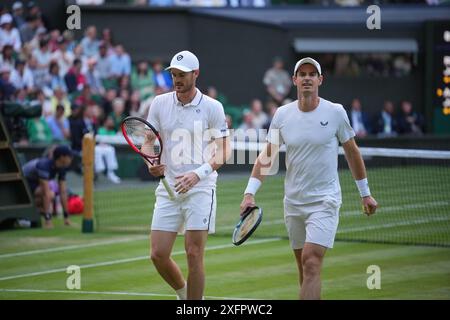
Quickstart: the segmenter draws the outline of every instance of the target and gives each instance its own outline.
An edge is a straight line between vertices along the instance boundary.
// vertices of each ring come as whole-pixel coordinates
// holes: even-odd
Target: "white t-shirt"
[[[285,203],[292,205],[301,205],[326,200],[341,204],[341,192],[337,170],[338,160],[338,150],[339,142],[344,143],[355,136],[347,115],[342,105],[333,103],[321,98],[317,108],[309,112],[302,112],[298,106],[298,100],[283,106],[277,110],[272,121],[267,139],[271,143],[279,145],[286,144],[286,156]]]
[[[147,121],[155,127],[160,133],[163,143],[163,153],[161,157],[161,163],[166,165],[165,177],[169,184],[173,187],[175,183],[175,177],[194,170],[211,159],[215,144],[211,142],[211,138],[221,138],[229,135],[229,131],[227,127],[224,110],[221,103],[203,94],[197,88],[197,93],[191,103],[183,106],[178,100],[175,92],[171,92],[156,96],[151,104]],[[193,188],[201,188],[210,189],[216,186],[217,172],[214,171],[207,177],[198,182]]]

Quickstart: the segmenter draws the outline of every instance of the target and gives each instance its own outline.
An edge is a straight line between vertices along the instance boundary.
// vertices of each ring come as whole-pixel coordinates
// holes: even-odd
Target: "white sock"
[[[177,298],[177,300],[186,300],[187,298],[187,287],[186,282],[184,286],[184,287],[180,289],[176,290]]]

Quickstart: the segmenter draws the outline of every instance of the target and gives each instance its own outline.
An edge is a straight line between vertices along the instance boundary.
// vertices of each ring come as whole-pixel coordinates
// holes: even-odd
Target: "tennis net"
[[[366,164],[371,191],[380,206],[376,214],[367,218],[362,212],[360,198],[354,181],[349,170],[341,148],[339,158],[339,173],[343,202],[340,212],[340,220],[336,240],[442,246],[450,246],[450,151],[411,150],[407,149],[360,148]],[[135,186],[105,191],[95,191],[94,196],[94,214],[97,232],[132,233],[148,233],[155,200],[154,196],[155,182],[144,183],[140,182]],[[216,236],[230,237],[239,217],[239,207],[249,174],[241,171],[240,173],[219,173],[217,198]],[[252,237],[287,237],[283,216],[283,185],[284,171],[278,175],[268,177],[256,197],[257,204],[264,209],[263,221]]]

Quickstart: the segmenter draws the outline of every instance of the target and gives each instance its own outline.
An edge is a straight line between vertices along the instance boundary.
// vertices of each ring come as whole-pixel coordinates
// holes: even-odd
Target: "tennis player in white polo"
[[[205,283],[203,257],[208,233],[214,233],[215,229],[217,171],[231,154],[228,129],[223,107],[221,103],[203,94],[196,87],[196,80],[199,75],[199,62],[196,56],[187,50],[174,55],[169,67],[174,85],[174,91],[156,96],[151,105],[147,119],[160,133],[163,143],[163,152],[160,165],[149,166],[150,173],[156,177],[164,175],[170,186],[178,193],[174,201],[170,200],[167,192],[161,183],[156,190],[156,199],[151,228],[151,259],[161,276],[176,292],[179,299],[202,299]],[[171,257],[172,248],[178,232],[185,231],[185,247],[188,265],[188,274],[186,282],[179,267]]]
[[[320,64],[314,59],[307,57],[298,61],[294,67],[293,82],[297,89],[298,100],[280,107],[275,114],[270,127],[267,139],[267,145],[256,161],[241,204],[241,212],[256,203],[254,197],[264,178],[264,165],[274,161],[280,145],[286,145],[286,167],[284,209],[284,215],[290,243],[295,255],[299,271],[300,291],[300,299],[320,299],[321,286],[320,275],[323,259],[327,249],[333,247],[339,219],[339,209],[341,205],[341,192],[337,168],[338,160],[338,145],[342,144],[347,161],[360,193],[365,214],[370,215],[376,212],[377,202],[371,196],[366,175],[365,165],[354,139],[355,134],[349,123],[349,119],[342,105],[328,101],[318,96],[318,89],[323,80]]]

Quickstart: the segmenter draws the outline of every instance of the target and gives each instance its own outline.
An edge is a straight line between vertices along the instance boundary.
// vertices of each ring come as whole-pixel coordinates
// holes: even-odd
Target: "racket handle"
[[[175,195],[173,191],[169,185],[166,179],[164,178],[166,177],[161,177],[161,180],[165,188],[168,193],[170,201],[171,200],[175,200]]]

